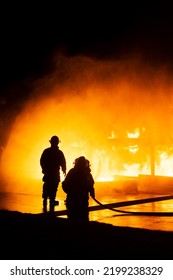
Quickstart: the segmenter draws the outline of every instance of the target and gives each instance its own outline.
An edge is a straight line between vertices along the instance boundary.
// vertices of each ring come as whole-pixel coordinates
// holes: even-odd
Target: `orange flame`
[[[57,58],[57,70],[52,75],[37,83],[30,100],[15,121],[7,144],[2,155],[2,170],[6,177],[12,180],[41,180],[42,176],[39,161],[41,153],[49,144],[49,140],[52,135],[58,135],[61,141],[60,146],[66,157],[68,170],[72,167],[74,159],[82,154],[90,160],[92,172],[96,181],[114,180],[116,175],[138,176],[138,174],[151,174],[150,148],[153,144],[155,151],[155,172],[159,175],[173,176],[171,168],[173,159],[172,140],[173,125],[172,112],[172,100],[173,86],[168,73],[156,71],[137,62],[96,61],[88,58],[76,57],[69,59],[62,57]]]

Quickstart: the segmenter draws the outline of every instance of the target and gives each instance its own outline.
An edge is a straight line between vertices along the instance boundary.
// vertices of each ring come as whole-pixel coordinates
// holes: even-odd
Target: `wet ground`
[[[123,211],[138,212],[147,213],[144,215],[135,215],[120,213],[115,211],[116,209],[110,210],[111,209],[107,209],[96,211],[92,211],[89,213],[90,221],[96,221],[110,224],[118,226],[128,226],[136,228],[141,228],[145,229],[158,230],[173,231],[173,201],[172,199],[168,200],[129,206],[125,206],[117,208],[118,211],[122,210]],[[0,193],[0,208],[13,211],[18,211],[24,213],[31,213],[33,214],[42,213],[42,200],[41,195],[24,194],[14,193]],[[102,192],[98,192],[97,199],[99,201],[103,204],[117,202],[136,200],[146,198],[157,197],[164,196],[159,194],[143,193],[128,194],[124,193],[111,192],[106,195]],[[65,210],[65,202],[64,204],[65,197],[63,193],[59,190],[57,197],[59,201],[59,206],[54,207],[56,211],[61,210]],[[99,205],[90,197],[90,206],[95,205]],[[146,214],[152,212],[156,215],[152,216]],[[172,214],[168,216],[164,215],[168,212]],[[158,211],[159,213],[163,213],[163,215],[157,215]],[[66,218],[66,215],[61,217]]]

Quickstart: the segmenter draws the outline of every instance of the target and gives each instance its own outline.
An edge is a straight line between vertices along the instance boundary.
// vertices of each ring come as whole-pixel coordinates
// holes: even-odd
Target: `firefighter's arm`
[[[93,198],[95,198],[95,191],[93,187],[91,188],[90,189],[90,196]]]

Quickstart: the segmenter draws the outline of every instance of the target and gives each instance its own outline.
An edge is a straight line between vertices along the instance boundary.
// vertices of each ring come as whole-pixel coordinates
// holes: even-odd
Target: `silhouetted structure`
[[[44,175],[42,179],[43,183],[44,181],[43,188],[42,196],[43,200],[43,208],[45,213],[47,210],[47,199],[49,199],[50,207],[50,211],[52,212],[54,211],[55,201],[57,191],[60,180],[60,168],[61,168],[65,176],[66,174],[66,161],[65,157],[63,153],[59,148],[58,146],[59,142],[60,142],[58,137],[57,136],[53,136],[50,140],[51,147],[45,149],[42,154],[40,160],[40,164],[42,168],[42,172]]]
[[[90,164],[88,160],[83,156],[77,158],[74,163],[74,167],[70,169],[65,179],[62,183],[62,187],[64,191],[67,195],[66,199],[66,203],[67,213],[69,220],[76,221],[88,221],[89,219],[89,213],[88,209],[89,203],[89,194],[91,197],[95,197],[94,185],[94,181],[93,177],[91,173]]]

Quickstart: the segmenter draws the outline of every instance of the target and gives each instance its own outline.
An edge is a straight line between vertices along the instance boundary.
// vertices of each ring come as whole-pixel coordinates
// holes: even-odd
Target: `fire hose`
[[[92,197],[94,201],[98,204],[104,208],[102,209],[108,209],[112,211],[131,215],[148,216],[173,216],[173,212],[144,212],[130,211],[118,210],[118,209],[106,206],[99,201],[94,197]]]

